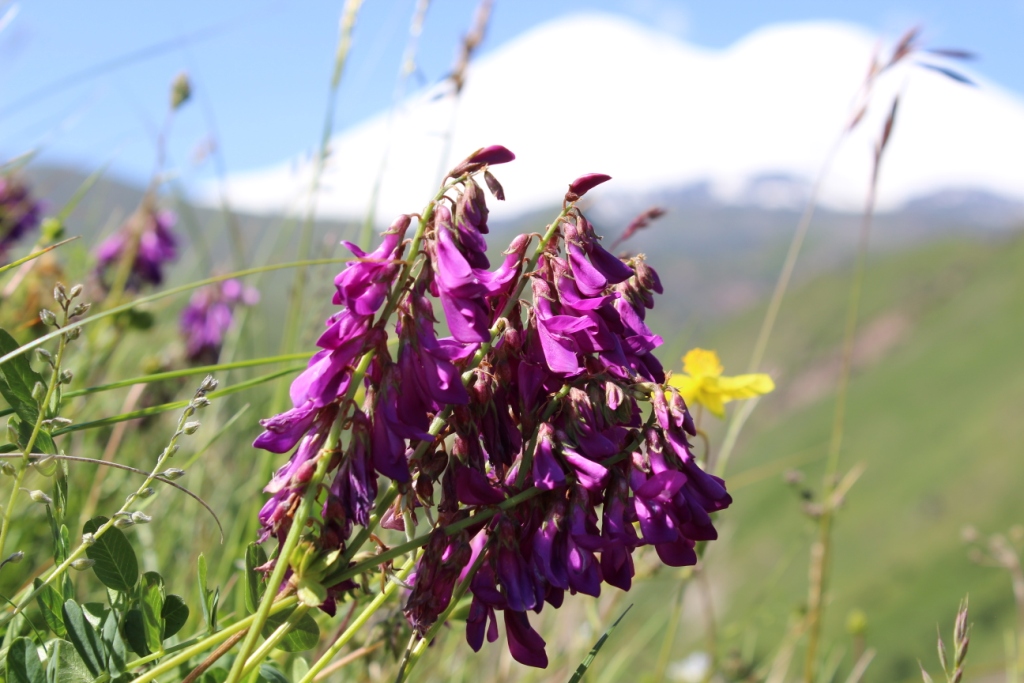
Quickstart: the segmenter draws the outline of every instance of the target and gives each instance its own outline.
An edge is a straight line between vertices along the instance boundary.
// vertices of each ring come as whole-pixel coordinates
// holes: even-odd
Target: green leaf
[[[604,645],[611,633],[618,625],[632,607],[631,604],[602,635],[595,644],[569,680],[569,683],[578,683],[592,664],[597,654]]]
[[[184,600],[180,595],[172,594],[167,596],[164,602],[162,612],[162,617],[164,622],[163,637],[165,639],[170,637],[177,633],[185,624],[188,618],[190,611]]]
[[[145,630],[145,620],[141,609],[137,608],[131,608],[126,614],[124,624],[124,635],[128,645],[135,653],[141,657],[149,655],[150,651],[147,645]]]
[[[63,610],[64,621],[70,641],[82,659],[85,665],[93,676],[98,676],[106,669],[105,664],[106,659],[101,640],[96,632],[86,619],[82,608],[75,602],[69,599],[64,603]]]
[[[320,637],[320,631],[318,625],[311,615],[306,613],[278,643],[277,648],[291,653],[309,650],[316,646]],[[262,635],[266,638],[279,626],[286,621],[292,610],[285,611],[272,616],[268,620],[262,631]]]
[[[217,630],[217,609],[219,601],[219,588],[212,592],[208,587],[207,578],[207,563],[204,555],[201,552],[198,559],[198,574],[199,588],[201,599],[201,606],[203,613],[204,620],[208,629],[211,633]]]
[[[68,482],[63,469],[56,474],[53,490],[54,512],[58,524],[62,524],[67,509],[68,491]],[[62,463],[66,467],[66,461]]]
[[[42,376],[31,368],[28,358],[23,354],[0,366],[0,393],[23,422],[34,427],[39,414],[36,402],[32,397],[32,390],[37,382],[43,382]],[[0,329],[0,354],[8,354],[19,349],[20,345],[6,330]]]
[[[90,683],[94,678],[72,644],[66,640],[58,639],[51,643],[51,655],[48,663],[46,675],[47,683]]]
[[[204,673],[200,683],[224,683],[227,679],[229,672],[226,668],[212,668]]]
[[[95,602],[87,602],[82,605],[83,612],[86,620],[92,625],[94,629],[100,629],[106,618],[110,610],[105,603]]]
[[[302,680],[307,674],[309,670],[309,664],[302,656],[296,656],[292,658],[291,667],[291,680],[296,681]]]
[[[140,606],[142,611],[145,640],[149,650],[153,652],[158,652],[162,650],[163,631],[164,583],[163,577],[158,572],[146,572],[142,577],[140,588]]]
[[[66,637],[67,633],[64,625],[62,613],[63,597],[60,591],[51,584],[44,585],[41,579],[37,578],[32,582],[37,593],[36,599],[46,623],[50,630],[59,637]]]
[[[133,549],[126,536],[117,527],[111,527],[90,546],[86,550],[87,557],[95,561],[93,569],[97,577],[107,588],[126,593],[132,590],[139,578],[138,562]],[[94,533],[109,520],[105,517],[99,516],[87,521],[83,528],[86,533]]]
[[[255,612],[261,600],[266,588],[266,576],[261,572],[256,571],[256,567],[266,564],[267,556],[263,548],[257,543],[250,543],[246,550],[245,559],[245,598],[246,608],[249,613]]]
[[[105,620],[102,631],[102,637],[108,653],[107,664],[107,669],[112,679],[124,672],[127,655],[127,649],[121,635],[116,614],[112,610]]]
[[[259,669],[259,678],[268,683],[290,683],[288,679],[284,674],[274,667],[268,664],[262,664]]]
[[[35,645],[29,638],[21,637],[14,640],[9,649],[7,657],[7,683],[45,683],[44,671]]]

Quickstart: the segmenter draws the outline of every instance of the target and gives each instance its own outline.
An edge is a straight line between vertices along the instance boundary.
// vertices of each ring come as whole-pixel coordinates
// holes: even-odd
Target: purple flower
[[[407,602],[404,613],[410,624],[422,638],[450,603],[457,580],[471,558],[472,552],[470,545],[460,536],[450,537],[441,529],[436,529],[431,535],[417,568],[412,592]]]
[[[195,292],[180,317],[180,331],[186,339],[186,354],[189,360],[194,361],[216,362],[226,333],[230,327],[233,319],[233,308],[238,305],[253,305],[259,301],[259,292],[253,288],[245,287],[237,280],[231,279],[222,283],[203,288]]]
[[[504,618],[509,649],[510,653],[515,660],[522,664],[539,668],[547,668],[548,660],[545,649],[546,644],[544,640],[532,627],[524,611],[504,610]]]
[[[128,290],[139,290],[144,284],[158,285],[163,282],[165,265],[177,258],[177,247],[178,239],[173,230],[176,218],[171,211],[158,211],[145,204],[115,233],[97,247],[96,252],[97,264],[96,268],[101,277],[115,277],[122,259],[132,257],[129,275],[125,285]]]
[[[384,235],[384,240],[376,250],[367,254],[357,246],[349,242],[341,242],[360,260],[349,264],[335,279],[336,292],[333,301],[334,305],[342,305],[358,316],[373,316],[383,303],[389,287],[400,269],[400,265],[397,261],[399,248],[406,230],[410,223],[410,217],[403,215],[396,220]]]
[[[28,187],[15,176],[0,176],[0,259],[4,259],[12,246],[28,232],[38,228],[42,212],[42,204],[31,197]]]

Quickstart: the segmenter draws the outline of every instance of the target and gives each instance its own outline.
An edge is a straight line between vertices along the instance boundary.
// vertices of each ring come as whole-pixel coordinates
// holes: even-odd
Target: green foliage
[[[95,562],[93,570],[102,584],[113,590],[125,593],[131,592],[139,579],[139,568],[135,553],[125,534],[117,528],[112,526],[96,539],[94,543],[86,548],[87,557]],[[103,525],[109,521],[107,517],[97,516],[84,525],[84,533],[94,533]]]
[[[6,666],[8,683],[45,683],[44,670],[35,645],[29,638],[16,638],[11,645],[7,655]]]

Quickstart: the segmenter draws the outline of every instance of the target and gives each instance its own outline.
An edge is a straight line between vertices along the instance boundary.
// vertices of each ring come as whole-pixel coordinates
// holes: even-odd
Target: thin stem
[[[342,15],[339,38],[330,85],[319,149],[312,175],[309,201],[298,244],[297,253],[298,258],[309,258],[311,251],[314,225],[321,178],[327,162],[332,134],[337,95],[350,47],[352,33],[362,0],[347,0]],[[300,327],[298,323],[303,306],[308,277],[304,270],[298,270],[295,277],[285,328],[286,332],[282,340],[281,351],[286,352],[294,346]],[[276,403],[283,401],[283,394],[279,394]]]
[[[319,672],[324,669],[345,645],[365,626],[368,621],[387,601],[399,589],[399,583],[392,581],[388,581],[382,590],[340,636],[311,667],[299,683],[311,683]],[[396,576],[403,582],[413,570],[421,553],[417,553],[407,561]]]
[[[270,652],[299,622],[311,610],[308,605],[300,604],[288,617],[253,653],[245,664],[242,676],[248,675]]]
[[[244,667],[269,616],[274,596],[282,584],[286,573],[289,568],[289,560],[300,539],[301,532],[312,512],[313,504],[319,492],[319,483],[323,478],[331,459],[331,455],[338,443],[340,435],[340,420],[336,420],[318,456],[319,460],[315,472],[292,521],[292,525],[286,538],[280,549],[273,571],[267,582],[267,590],[256,613],[252,626],[241,646],[225,683],[237,683],[244,674]]]
[[[827,587],[831,556],[831,535],[835,504],[833,493],[835,489],[843,438],[848,391],[864,277],[867,253],[877,194],[879,155],[868,191],[861,227],[855,270],[850,292],[845,325],[840,374],[838,383],[833,423],[822,490],[822,505],[817,538],[811,549],[807,614],[807,649],[805,654],[804,683],[814,683],[817,671],[819,646],[824,608],[823,598]]]
[[[206,651],[212,646],[218,645],[235,635],[247,631],[255,620],[257,615],[253,614],[217,632],[206,637],[172,657],[163,661],[157,666],[133,680],[133,683],[149,683],[166,674],[175,670],[181,665],[187,662],[193,657]],[[269,611],[271,615],[279,613],[296,605],[298,599],[294,596],[287,596],[275,601]],[[126,665],[126,669],[136,668],[145,662],[141,659],[134,662],[130,662]]]
[[[5,548],[12,521],[12,515],[22,482],[31,462],[30,456],[41,429],[47,410],[60,379],[61,366],[68,339],[66,332],[60,335],[58,349],[53,365],[50,380],[43,399],[38,405],[38,414],[29,439],[24,448],[10,496],[5,507],[0,530],[0,559],[5,558]],[[62,305],[63,311],[61,326],[58,331],[62,331],[68,322],[68,302]]]

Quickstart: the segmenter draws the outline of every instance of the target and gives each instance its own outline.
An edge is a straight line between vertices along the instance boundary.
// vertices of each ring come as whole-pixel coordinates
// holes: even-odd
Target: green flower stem
[[[309,611],[311,607],[300,603],[289,616],[253,653],[246,662],[242,673],[243,677],[247,675],[255,668],[268,656],[271,651],[299,622]]]
[[[388,581],[382,590],[316,662],[311,666],[309,670],[299,683],[311,683],[316,675],[327,666],[338,653],[366,624],[369,620],[387,601],[400,587],[396,581]],[[421,553],[416,553],[413,557],[409,558],[398,573],[397,578],[403,582],[414,569]]]
[[[331,258],[327,259],[313,259],[274,264],[246,269],[223,275],[212,277],[160,291],[103,311],[95,315],[72,322],[62,329],[49,333],[23,345],[0,358],[0,365],[18,356],[22,355],[68,331],[129,310],[137,306],[150,303],[158,300],[228,280],[271,271],[312,266],[347,263],[359,259],[347,258]]]
[[[191,401],[175,401],[87,422],[77,423],[54,431],[52,436],[59,436],[64,434],[108,425],[162,413],[186,407]],[[305,367],[304,365],[290,367],[235,384],[229,387],[209,393],[209,398],[217,398],[239,392],[294,372]]]
[[[79,236],[74,236],[48,246],[40,248],[36,244],[36,250],[25,256],[10,263],[0,266],[0,274],[39,257],[61,246],[79,238]]]
[[[166,674],[172,672],[192,658],[227,640],[231,637],[250,628],[256,618],[255,614],[242,619],[227,627],[202,639],[196,643],[162,662],[157,666],[134,679],[132,683],[149,683]],[[269,610],[270,615],[276,614],[297,605],[297,598],[293,595],[280,598],[273,602]],[[126,664],[126,669],[131,669],[141,665],[152,658],[148,657]]]
[[[120,515],[124,514],[139,496],[143,490],[150,486],[163,469],[166,462],[173,456],[177,442],[184,432],[184,426],[189,417],[194,413],[194,409],[183,411],[175,432],[158,458],[151,472],[133,494],[129,495],[119,510],[93,533],[94,539],[98,539],[109,530]],[[86,550],[86,544],[80,544],[73,552],[44,579],[38,587],[34,587],[22,598],[18,602],[14,612],[0,615],[0,626],[16,616],[34,599],[36,595],[57,578],[66,572],[73,561],[79,558]],[[60,353],[58,353],[58,361],[54,364],[59,368]],[[191,401],[185,404],[190,405]]]
[[[315,500],[319,492],[320,483],[325,475],[331,459],[331,454],[338,444],[340,437],[340,418],[334,424],[318,456],[317,466],[292,522],[288,535],[281,547],[272,573],[267,582],[267,589],[256,613],[253,623],[242,644],[225,683],[237,683],[244,674],[244,667],[255,646],[263,627],[270,615],[270,609],[274,602],[275,591],[281,586],[290,564],[289,560],[297,545],[306,522],[312,515]]]
[[[49,405],[60,379],[60,374],[63,357],[68,342],[66,333],[60,334],[58,349],[54,362],[49,383],[44,397],[38,406],[38,415],[29,439],[22,452],[22,456],[11,492],[4,510],[0,532],[0,560],[5,559],[5,548],[12,521],[12,516],[16,501],[25,475],[31,463],[30,455],[40,432]],[[67,305],[63,305],[62,327],[57,331],[61,333],[68,322],[68,314]]]

